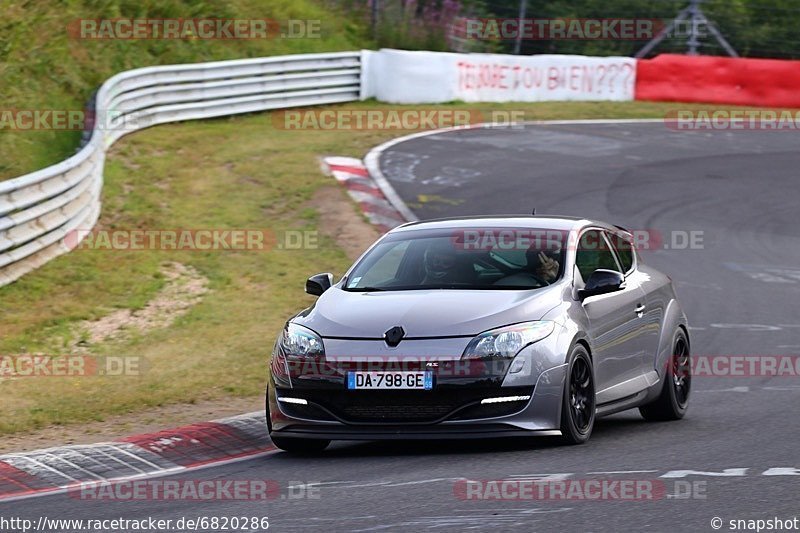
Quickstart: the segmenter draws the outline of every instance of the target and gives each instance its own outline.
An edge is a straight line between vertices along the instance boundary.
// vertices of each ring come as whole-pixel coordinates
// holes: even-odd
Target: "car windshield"
[[[344,291],[390,291],[424,289],[452,289],[529,290],[548,286],[562,277],[564,261],[564,233],[558,231],[530,228],[519,229],[499,228],[486,228],[404,231],[389,235],[367,253],[345,280]]]

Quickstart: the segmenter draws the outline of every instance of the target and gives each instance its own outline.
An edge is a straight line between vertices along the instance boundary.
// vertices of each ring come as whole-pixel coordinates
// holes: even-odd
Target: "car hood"
[[[561,301],[561,289],[558,284],[550,287],[527,291],[505,290],[423,290],[372,292],[350,292],[333,287],[324,293],[314,306],[294,317],[292,321],[312,329],[323,337],[341,337],[371,339],[382,339],[385,332],[395,326],[401,326],[405,331],[405,338],[460,336],[471,336],[490,329],[510,324],[539,319]]]

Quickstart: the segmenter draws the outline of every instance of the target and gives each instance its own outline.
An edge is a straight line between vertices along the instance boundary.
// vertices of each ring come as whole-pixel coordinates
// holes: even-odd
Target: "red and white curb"
[[[340,183],[344,185],[350,196],[360,207],[370,222],[385,232],[390,230],[408,221],[394,205],[388,200],[379,184],[373,179],[362,161],[356,158],[344,157],[324,157],[321,164],[323,172],[327,175],[331,175]]]
[[[0,501],[68,491],[72,488],[90,483],[106,483],[168,474],[255,457],[275,450],[267,434],[264,411],[214,421],[194,424],[173,429],[129,437],[116,441],[85,445],[70,445],[28,452],[0,455]]]

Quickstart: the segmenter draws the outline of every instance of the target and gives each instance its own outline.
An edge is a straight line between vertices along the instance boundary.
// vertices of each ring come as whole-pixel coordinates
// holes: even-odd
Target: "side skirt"
[[[639,407],[648,395],[648,390],[643,390],[635,394],[610,402],[598,405],[596,409],[596,416],[601,417],[606,416],[630,409]]]

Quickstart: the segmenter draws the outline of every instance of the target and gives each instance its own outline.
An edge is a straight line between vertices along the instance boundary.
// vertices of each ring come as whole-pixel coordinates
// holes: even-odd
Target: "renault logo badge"
[[[384,339],[387,345],[391,347],[396,347],[402,340],[404,338],[405,332],[403,328],[399,326],[395,326],[390,329],[384,333]]]

